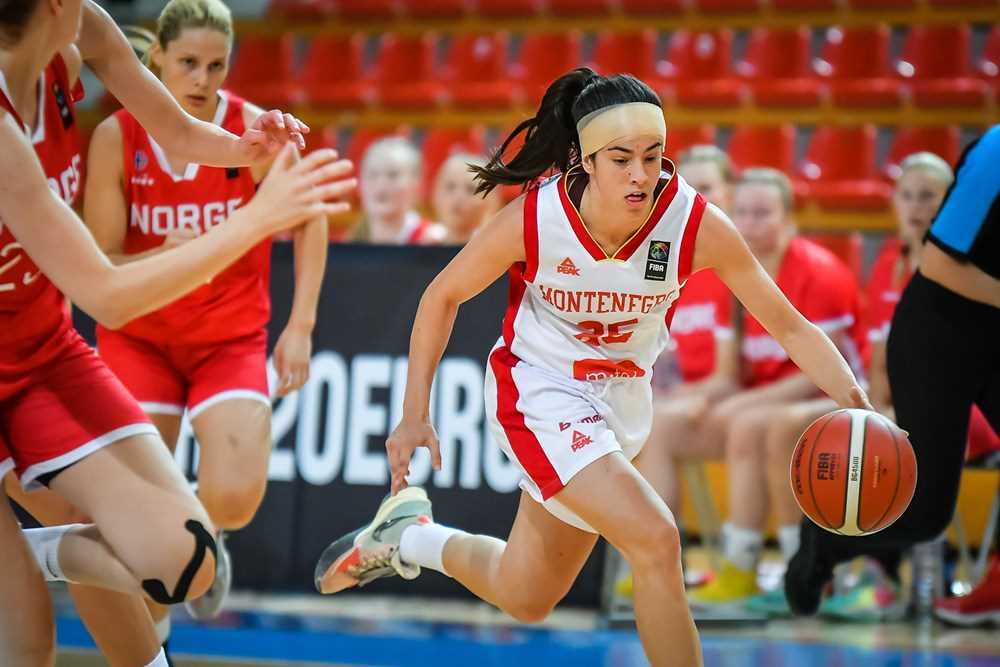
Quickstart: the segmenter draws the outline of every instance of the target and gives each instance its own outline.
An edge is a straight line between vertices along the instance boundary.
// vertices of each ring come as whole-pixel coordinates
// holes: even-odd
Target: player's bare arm
[[[726,215],[714,205],[709,205],[698,232],[694,261],[695,270],[713,268],[746,308],[788,352],[789,356],[819,388],[844,407],[871,408],[867,398],[859,386],[849,366],[831,340],[817,327],[811,323],[792,306],[750,251],[745,242]]]
[[[427,287],[420,301],[415,318],[410,342],[408,376],[402,420],[386,442],[392,476],[392,493],[405,489],[410,459],[417,446],[430,447],[434,469],[439,469],[441,464],[438,442],[429,418],[429,395],[434,374],[449,339],[459,305],[482,292],[514,264],[525,260],[523,233],[523,196],[508,205],[470,241]]]

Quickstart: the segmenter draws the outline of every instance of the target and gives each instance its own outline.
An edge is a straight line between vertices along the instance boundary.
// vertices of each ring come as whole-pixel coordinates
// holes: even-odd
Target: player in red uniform
[[[624,554],[634,573],[637,630],[652,665],[701,665],[701,652],[684,593],[677,532],[671,512],[631,463],[648,437],[651,418],[650,366],[667,341],[665,322],[682,281],[693,271],[712,267],[750,310],[762,320],[816,382],[845,406],[866,406],[867,401],[839,352],[822,332],[795,311],[759,265],[728,218],[687,185],[662,158],[666,132],[660,101],[649,87],[627,74],[603,77],[584,67],[560,77],[547,89],[538,112],[514,131],[527,133],[524,145],[508,165],[496,156],[479,174],[484,191],[502,184],[526,185],[554,167],[562,172],[513,201],[471,240],[425,290],[414,322],[402,419],[387,442],[393,495],[385,500],[370,525],[342,537],[327,549],[316,568],[319,589],[332,592],[394,573],[413,579],[424,566],[452,576],[471,591],[522,621],[543,619],[568,590],[602,534]],[[431,384],[459,307],[509,271],[512,292],[502,335],[491,355],[486,392],[491,431],[523,473],[521,502],[508,542],[432,523],[430,501],[421,489],[407,487],[411,458],[417,447],[429,447],[435,469],[442,460],[428,407]]]
[[[241,228],[217,232],[195,242],[186,254],[171,253],[119,269],[108,264],[61,195],[73,194],[78,158],[73,97],[81,53],[116,95],[131,99],[159,130],[174,130],[203,145],[184,149],[190,158],[205,158],[204,145],[215,148],[214,162],[234,165],[268,152],[269,145],[299,134],[296,120],[278,115],[285,128],[260,125],[241,139],[187,117],[158,85],[151,85],[123,37],[104,12],[89,2],[53,3],[0,1],[0,70],[3,82],[0,98],[0,221],[0,243],[5,261],[0,266],[0,462],[12,462],[25,486],[47,485],[94,519],[95,525],[26,531],[46,577],[86,582],[164,601],[181,600],[205,590],[213,579],[214,545],[207,516],[163,452],[154,430],[128,393],[73,330],[58,286],[76,303],[106,325],[117,326],[190,290],[214,275],[264,236],[317,215],[345,210],[346,204],[324,204],[323,200],[350,192],[351,181],[315,186],[347,173],[349,163],[331,163],[334,155],[327,151],[292,167],[289,149],[279,156],[279,166],[244,213]],[[0,664],[40,666],[51,662],[51,628],[32,598],[25,598],[2,619],[6,640],[0,643]],[[33,575],[18,552],[7,562],[2,577],[4,591],[23,590],[15,579]],[[16,549],[20,541],[5,534],[2,542]],[[16,524],[4,520],[5,532]],[[80,52],[72,44],[79,34]]]
[[[816,396],[817,388],[758,321],[741,310],[740,336],[741,382],[746,389],[715,404],[697,426],[697,436],[689,441],[667,440],[662,444],[679,459],[692,452],[700,458],[725,457],[729,471],[730,497],[740,501],[731,503],[730,519],[724,526],[724,563],[711,583],[692,592],[691,599],[697,604],[731,603],[757,594],[756,571],[768,505],[767,481],[764,466],[767,432],[774,416],[790,405]],[[733,220],[756,255],[786,297],[807,319],[830,336],[849,360],[856,356],[844,333],[857,322],[858,290],[848,269],[833,255],[814,243],[797,236],[791,214],[791,188],[785,175],[770,169],[746,169],[734,191]],[[783,532],[797,534],[797,525]]]

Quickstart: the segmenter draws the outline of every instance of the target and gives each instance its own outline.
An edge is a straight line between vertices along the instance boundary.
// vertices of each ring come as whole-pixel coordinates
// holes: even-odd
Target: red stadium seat
[[[772,4],[775,9],[791,11],[815,11],[830,10],[836,8],[837,4],[836,0],[772,0]]]
[[[684,151],[693,146],[707,144],[716,144],[716,128],[711,125],[679,126],[667,126],[667,142],[666,155],[676,161]]]
[[[758,0],[696,0],[695,4],[698,9],[704,12],[711,13],[739,13],[754,12],[759,9],[759,4]]]
[[[426,33],[418,35],[405,35],[387,34],[383,35],[373,72],[373,77],[379,103],[387,107],[400,108],[427,108],[436,106],[441,99],[443,92],[440,82],[436,80],[435,63],[436,38],[433,34]]]
[[[809,195],[821,208],[839,210],[883,210],[887,205],[891,191],[891,187],[877,176],[875,164],[876,132],[872,125],[855,127],[818,127],[812,136],[800,173],[809,185]]]
[[[673,94],[681,105],[696,107],[725,107],[739,105],[744,88],[740,81],[732,75],[731,66],[732,32],[723,29],[711,31],[692,31],[680,30],[674,33],[671,39],[666,58],[658,67],[658,73],[669,80],[669,86],[662,93]]]
[[[627,15],[661,15],[673,12],[684,8],[684,4],[683,0],[620,0],[620,5],[623,13]]]
[[[403,0],[403,10],[406,15],[419,18],[456,18],[465,14],[469,8],[469,3],[465,0]]]
[[[970,29],[968,25],[949,26],[915,26],[911,28],[904,45],[901,59],[897,64],[897,72],[908,83],[915,105],[922,107],[980,107],[985,104],[987,96],[987,86],[982,80],[972,77],[969,64],[971,51],[970,40]]]
[[[578,67],[580,60],[580,34],[574,31],[551,33],[538,33],[525,35],[517,60],[510,68],[509,76],[516,84],[521,101],[531,107],[537,106],[551,82],[568,71]]]
[[[488,17],[524,17],[538,14],[542,6],[542,0],[474,0],[476,13]]]
[[[322,148],[332,148],[337,150],[342,153],[342,147],[340,139],[340,131],[341,129],[339,125],[329,125],[323,128],[312,128],[310,132],[304,136],[306,143],[305,153]]]
[[[889,66],[890,33],[888,27],[884,26],[851,28],[832,27],[827,30],[822,56],[813,64],[817,74],[827,82],[833,103],[838,106],[849,107],[877,107],[898,106],[901,101],[901,85],[898,79],[892,76]]]
[[[553,14],[560,16],[589,16],[607,14],[610,10],[611,0],[548,0],[547,5],[548,10]]]
[[[901,127],[897,129],[890,146],[883,170],[885,176],[891,180],[895,180],[899,174],[899,165],[907,156],[920,151],[929,151],[939,156],[954,167],[959,157],[961,141],[959,128],[952,126],[941,126],[939,127]]]
[[[758,28],[752,29],[744,60],[736,64],[736,72],[749,82],[752,95],[757,105],[767,107],[805,107],[818,105],[820,98],[820,83],[814,76],[811,68],[810,43],[811,33],[807,27],[796,29],[778,29]]]
[[[509,37],[503,32],[483,34],[467,34],[457,35],[452,44],[441,76],[445,83],[447,97],[454,106],[466,108],[501,107],[510,106],[514,100],[514,88],[506,74],[506,62]]]
[[[844,262],[852,272],[857,280],[861,282],[864,260],[864,245],[862,235],[857,231],[848,233],[810,233],[806,235],[808,239],[819,244],[831,252]]]
[[[787,124],[771,126],[738,126],[733,129],[727,149],[730,158],[734,166],[740,170],[751,167],[771,167],[784,172],[790,176],[793,175],[795,164],[795,144],[796,134],[794,125]]]
[[[268,11],[269,15],[290,20],[312,20],[336,14],[336,0],[270,0]]]
[[[306,57],[301,79],[308,103],[318,107],[356,108],[365,106],[373,100],[374,92],[371,82],[364,79],[362,67],[365,37],[361,34],[347,35],[321,35],[314,38]]]
[[[657,34],[655,30],[649,29],[639,32],[630,32],[610,31],[599,33],[596,39],[590,66],[603,75],[626,73],[632,74],[656,89],[655,59],[657,42]]]
[[[977,64],[977,74],[1000,91],[1000,25],[994,27],[989,36],[982,54]]]
[[[256,104],[265,107],[278,107],[287,108],[299,102],[301,94],[294,71],[295,47],[295,37],[291,33],[276,37],[261,35],[249,35],[240,39],[227,85],[235,92]]]
[[[976,7],[974,6],[984,7],[991,6],[995,8],[997,4],[996,0],[929,0],[929,4],[932,6],[949,8],[952,7]]]
[[[481,126],[471,128],[429,128],[423,140],[422,147],[425,193],[431,193],[434,181],[441,166],[451,155],[458,153],[469,153],[475,155],[485,154],[485,131]]]
[[[848,5],[851,9],[858,10],[903,9],[909,9],[914,7],[916,0],[848,0]]]
[[[334,0],[336,11],[340,17],[358,20],[386,19],[397,15],[399,11],[399,0]]]

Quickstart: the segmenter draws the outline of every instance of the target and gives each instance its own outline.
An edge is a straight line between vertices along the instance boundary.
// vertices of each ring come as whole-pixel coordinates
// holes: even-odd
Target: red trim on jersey
[[[526,286],[524,278],[525,264],[520,262],[511,266],[508,272],[509,279],[508,304],[503,323],[503,338],[508,348],[513,345],[514,335],[514,324],[518,311],[523,299]]]
[[[564,486],[537,438],[526,424],[524,415],[516,408],[520,395],[513,377],[512,370],[520,360],[506,347],[499,347],[490,355],[490,362],[497,384],[497,419],[502,428],[518,461],[539,489],[545,501],[559,492]]]
[[[584,248],[596,262],[608,259],[606,253],[592,237],[586,228],[575,206],[570,199],[567,189],[567,173],[559,176],[559,181],[556,185],[561,203],[574,233]]]
[[[697,235],[706,207],[706,201],[702,195],[696,193],[692,208],[682,236],[679,254],[678,273],[678,283],[683,283],[690,275],[692,271],[694,252]]]
[[[614,258],[619,260],[628,261],[637,248],[643,243],[658,223],[678,192],[678,179],[671,174],[671,178],[658,197],[651,212],[646,221],[636,234],[630,239],[615,253]]]
[[[523,218],[523,231],[526,261],[523,277],[524,281],[533,282],[537,273],[538,265],[538,235],[537,212],[538,188],[533,188],[528,192],[524,201]]]
[[[556,185],[561,203],[572,228],[579,241],[595,261],[610,259],[628,261],[637,248],[645,241],[673,200],[678,190],[678,181],[675,174],[672,170],[668,183],[656,197],[653,207],[642,226],[631,238],[610,257],[606,253],[594,239],[584,224],[577,208],[570,198],[568,191],[567,174],[563,174]],[[664,158],[661,162],[661,169],[667,164],[673,169],[672,163]]]

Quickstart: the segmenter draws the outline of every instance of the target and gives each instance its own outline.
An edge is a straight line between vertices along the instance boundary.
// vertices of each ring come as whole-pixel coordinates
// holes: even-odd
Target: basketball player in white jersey
[[[502,184],[529,184],[554,167],[559,173],[507,205],[441,272],[423,294],[413,327],[403,419],[387,441],[393,495],[383,502],[371,524],[338,540],[326,550],[317,567],[317,587],[328,593],[395,573],[411,579],[425,566],[453,577],[474,593],[523,622],[541,621],[567,592],[601,534],[625,555],[634,573],[637,628],[651,664],[689,667],[702,664],[698,636],[688,608],[681,574],[678,531],[672,513],[632,464],[649,434],[651,419],[651,365],[667,341],[672,307],[688,274],[710,266],[785,348],[802,369],[842,407],[869,407],[847,363],[827,337],[791,306],[755,259],[728,218],[676,175],[673,165],[662,157],[667,133],[659,99],[647,85],[628,75],[602,77],[583,67],[560,77],[550,86],[535,117],[520,124],[513,133],[527,132],[525,144],[508,165],[496,157],[478,173],[483,192]],[[509,270],[510,296],[502,334],[490,355],[486,386],[486,412],[495,439],[523,472],[521,503],[508,542],[434,524],[424,490],[406,485],[411,457],[418,447],[429,447],[434,468],[441,468],[439,445],[429,418],[429,395],[434,372],[448,341],[458,307]]]

